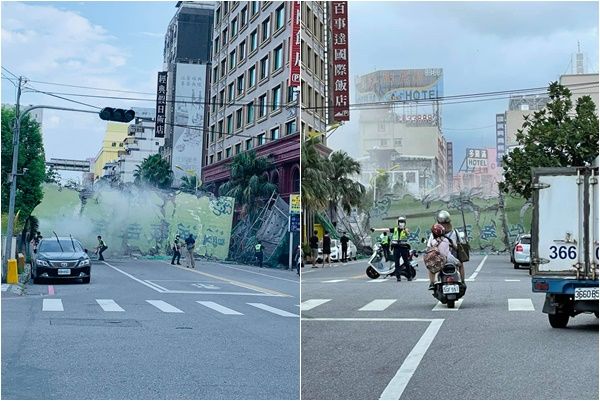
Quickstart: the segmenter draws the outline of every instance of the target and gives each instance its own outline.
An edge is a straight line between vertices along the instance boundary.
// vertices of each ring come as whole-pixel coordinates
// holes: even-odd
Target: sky
[[[155,93],[157,72],[162,69],[163,61],[164,35],[168,25],[176,10],[174,2],[1,2],[1,64],[14,74],[24,76],[30,80],[29,86],[39,90],[57,93],[86,94],[155,99],[155,95],[119,93],[50,85],[33,82],[39,81],[111,89]],[[61,158],[84,159],[96,156],[101,147],[107,124],[92,114],[44,110],[43,133],[46,158]],[[59,95],[99,107],[113,106],[122,107],[154,107],[155,101],[136,101],[117,99],[84,98],[66,95]],[[21,104],[40,104],[87,109],[91,108],[37,93],[25,92],[21,98]],[[1,87],[2,103],[15,103],[15,88],[10,81],[2,78]],[[11,77],[4,69],[1,76]]]
[[[570,62],[579,42],[588,62],[587,72],[598,72],[598,2],[373,2],[350,1],[348,18],[350,73],[352,77],[384,69],[443,68],[444,96],[525,88],[544,87],[564,74],[571,72]],[[445,138],[454,143],[455,171],[465,156],[465,147],[495,147],[495,115],[506,110],[509,104],[507,99],[492,101],[442,106],[442,127]],[[328,145],[334,149],[343,149],[354,157],[359,157],[358,124],[359,111],[351,111],[350,121],[330,135]],[[351,79],[351,98],[353,99],[354,83]]]

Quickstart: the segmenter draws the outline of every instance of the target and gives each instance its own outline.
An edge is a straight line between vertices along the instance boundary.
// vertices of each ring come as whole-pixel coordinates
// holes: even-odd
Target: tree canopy
[[[42,184],[46,178],[45,163],[45,156],[41,132],[39,124],[28,115],[23,118],[21,125],[19,143],[19,150],[17,186],[15,207],[15,211],[19,211],[21,219],[26,219],[41,200],[43,196]],[[16,113],[12,107],[1,107],[1,160],[2,211],[7,212],[9,208],[10,183],[9,178],[12,170],[13,154],[13,125]]]
[[[173,172],[170,167],[169,163],[158,154],[154,154],[144,159],[140,165],[138,165],[134,173],[135,183],[138,184],[147,184],[162,189],[169,189],[173,181]]]
[[[598,137],[599,127],[598,117],[595,111],[596,106],[589,95],[578,98],[574,110],[570,90],[556,82],[552,82],[548,90],[550,101],[545,108],[526,117],[522,129],[518,130],[516,137],[519,146],[503,157],[504,182],[500,184],[500,189],[506,193],[516,193],[528,199],[532,196],[531,181],[531,167],[559,167],[582,166],[590,165],[599,153],[598,147],[599,143]]]

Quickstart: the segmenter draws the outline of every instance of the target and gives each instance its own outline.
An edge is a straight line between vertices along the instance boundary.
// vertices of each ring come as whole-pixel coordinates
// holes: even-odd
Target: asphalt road
[[[94,262],[91,284],[53,282],[39,285],[28,284],[27,295],[18,297],[3,293],[2,304],[2,384],[1,395],[3,399],[299,399],[299,280],[295,272],[198,262],[194,271],[159,261],[135,260],[108,261],[107,265]]]
[[[327,268],[302,268],[302,336],[301,399],[598,399],[598,319],[592,315],[584,314],[571,319],[566,329],[551,329],[546,315],[541,312],[545,295],[532,292],[527,268],[515,270],[506,255],[476,256],[466,264],[467,291],[462,303],[452,310],[440,305],[427,289],[429,282],[421,259],[416,281],[372,280],[365,275],[366,263],[361,261]]]

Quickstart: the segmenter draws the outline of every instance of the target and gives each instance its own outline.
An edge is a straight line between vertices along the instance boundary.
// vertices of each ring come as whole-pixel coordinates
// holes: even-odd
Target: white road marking
[[[285,317],[298,317],[298,315],[279,309],[260,303],[247,303],[247,304],[266,311]]]
[[[330,299],[311,299],[301,303],[301,311],[307,311],[330,301],[332,300]]]
[[[520,282],[520,279],[506,279],[503,281],[508,282]]]
[[[433,311],[457,311],[460,307],[463,301],[463,299],[458,299],[460,300],[455,301],[455,307],[453,308],[448,308],[447,305],[443,304],[439,301],[432,310]]]
[[[409,354],[395,375],[389,383],[379,398],[381,400],[399,400],[426,352],[436,336],[443,322],[443,319],[434,319]]]
[[[197,287],[197,288],[214,289],[220,289],[220,288],[216,286],[211,284],[193,283],[190,285]]]
[[[388,280],[384,278],[385,279],[372,279],[366,282],[373,283],[380,283],[385,282]]]
[[[478,274],[479,273],[488,257],[488,255],[485,255],[485,256],[479,264],[475,271],[466,281],[474,281]]]
[[[164,292],[168,291],[168,289],[155,283],[150,280],[143,280],[147,283],[163,291]]]
[[[136,281],[160,293],[165,292],[153,284],[151,284],[139,279],[128,273],[104,261],[103,263],[108,266],[119,272]]]
[[[244,315],[241,313],[221,305],[214,302],[206,301],[195,301],[198,303],[204,306],[209,308],[226,315]]]
[[[322,281],[322,283],[335,283],[347,281],[347,279],[336,279],[332,280]]]
[[[422,282],[429,282],[429,279],[427,278],[420,278],[418,279],[413,279],[413,281]]]
[[[511,311],[534,311],[535,309],[534,307],[531,299],[508,299],[508,310]]]
[[[43,299],[43,304],[42,311],[64,311],[63,305],[61,299]]]
[[[391,305],[397,301],[396,299],[376,299],[367,304],[358,310],[361,311],[382,311],[386,309]]]
[[[124,312],[124,308],[123,310],[114,300],[110,299],[96,299],[97,302],[104,311],[111,312]]]
[[[171,313],[184,313],[184,312],[177,308],[161,300],[146,300],[146,303],[147,302],[164,312]]]

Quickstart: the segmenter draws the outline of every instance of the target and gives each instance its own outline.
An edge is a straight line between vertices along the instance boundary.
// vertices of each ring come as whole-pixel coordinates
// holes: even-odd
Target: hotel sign
[[[292,1],[291,22],[291,27],[292,31],[290,51],[290,67],[289,86],[294,87],[300,87],[301,49],[301,44],[300,25],[301,21],[300,8],[300,1]]]
[[[165,123],[166,105],[167,83],[167,71],[163,72],[158,72],[157,93],[156,107],[155,128],[155,137],[160,138],[164,138],[165,134]]]
[[[348,1],[331,1],[331,29],[332,35],[331,39],[332,53],[332,67],[333,121],[349,121],[349,108],[350,104],[349,93],[348,31]]]

